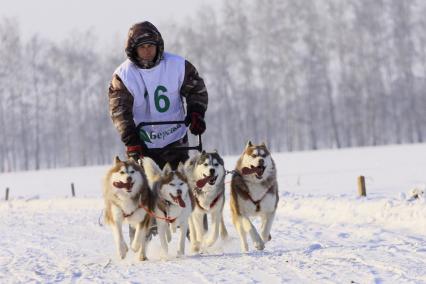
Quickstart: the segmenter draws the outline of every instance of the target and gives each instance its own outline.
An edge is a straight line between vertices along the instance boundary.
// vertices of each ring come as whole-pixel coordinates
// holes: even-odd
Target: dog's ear
[[[204,150],[202,150],[201,155],[205,155],[206,153],[206,151]]]
[[[261,146],[265,147],[266,149],[267,147],[264,141],[262,141]]]
[[[145,158],[141,159],[142,164],[142,168],[148,180],[149,185],[152,189],[153,184],[160,178],[162,172],[158,165],[157,165],[155,161],[148,157],[143,157]]]
[[[121,159],[120,161],[119,156],[115,156],[113,162],[114,166],[115,165],[121,162]]]
[[[163,171],[163,175],[168,175],[171,171],[172,173],[172,169],[169,163],[168,163],[164,166]]]
[[[246,145],[246,148],[253,146],[253,145],[251,141],[252,140],[249,140]]]
[[[185,176],[185,171],[184,164],[181,162],[180,161],[177,169],[178,172]]]

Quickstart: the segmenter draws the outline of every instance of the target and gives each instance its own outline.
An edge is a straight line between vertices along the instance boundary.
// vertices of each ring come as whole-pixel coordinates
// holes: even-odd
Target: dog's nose
[[[258,163],[259,163],[259,166],[264,166],[264,160],[262,159],[260,159]]]
[[[212,168],[210,170],[210,175],[214,175],[215,174],[215,170],[216,169]]]
[[[178,189],[177,192],[178,195],[181,195],[182,194],[182,190],[180,189]]]
[[[127,179],[128,184],[129,183],[132,182],[132,177],[128,176]]]

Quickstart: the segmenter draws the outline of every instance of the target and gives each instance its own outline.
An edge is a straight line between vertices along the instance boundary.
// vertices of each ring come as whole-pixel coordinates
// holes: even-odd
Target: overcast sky
[[[181,22],[185,20],[188,16],[195,15],[200,6],[206,5],[212,8],[219,6],[221,0],[114,0],[4,0],[0,0],[0,17],[12,17],[18,20],[23,36],[26,38],[36,33],[55,41],[59,41],[65,38],[67,33],[77,30],[81,30],[94,29],[102,41],[108,42],[113,38],[118,36],[121,38],[125,37],[129,28],[133,23],[148,20],[155,24],[161,30],[161,23],[177,21]]]

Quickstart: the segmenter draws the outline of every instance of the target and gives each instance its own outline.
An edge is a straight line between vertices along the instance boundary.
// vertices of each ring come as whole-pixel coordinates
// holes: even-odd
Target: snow
[[[124,261],[116,257],[111,230],[100,219],[103,203],[101,196],[101,180],[108,166],[51,170],[0,174],[1,199],[0,206],[0,283],[36,282],[99,283],[168,283],[254,283],[426,283],[426,201],[423,193],[426,187],[426,144],[380,147],[273,154],[278,170],[280,200],[272,230],[272,240],[267,243],[264,251],[255,251],[250,241],[250,252],[244,254],[240,252],[239,238],[231,222],[229,204],[224,207],[225,221],[230,237],[228,241],[220,241],[202,255],[191,254],[187,243],[185,258],[176,258],[176,234],[173,239],[167,260],[161,259],[159,239],[155,237],[149,246],[147,262],[138,262],[131,251]],[[357,197],[357,178],[360,174],[366,177],[367,197]],[[226,168],[231,171],[238,157],[225,157]],[[10,200],[6,202],[3,194],[6,187],[10,188]],[[71,197],[71,182],[75,184],[76,198]],[[419,198],[412,197],[414,190],[421,193]],[[227,184],[227,197],[229,201],[229,184]]]

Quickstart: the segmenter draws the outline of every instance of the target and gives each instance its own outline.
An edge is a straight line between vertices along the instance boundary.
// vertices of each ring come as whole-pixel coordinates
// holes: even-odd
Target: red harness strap
[[[138,208],[142,208],[143,209],[152,217],[154,217],[158,219],[164,220],[168,223],[173,223],[177,218],[178,217],[174,218],[167,217],[167,215],[165,212],[166,217],[159,216],[155,215],[155,213],[151,211],[142,204],[138,204],[140,205],[134,211],[129,214],[126,214],[122,209],[123,217],[126,218],[131,217]]]
[[[178,217],[172,218],[168,217],[166,212],[163,213],[165,213],[165,217],[160,216],[156,215],[155,214],[155,213],[151,211],[147,208],[144,206],[141,207],[152,217],[155,217],[157,219],[165,220],[166,222],[170,224],[174,222],[177,218]]]
[[[135,211],[139,208],[142,208],[143,206],[141,203],[136,209],[129,214],[126,214],[122,209],[123,217],[126,218],[127,218],[133,215]]]
[[[260,210],[260,203],[269,191],[269,188],[260,199],[256,201],[254,200],[253,199],[250,194],[251,193],[247,192],[247,195],[252,202],[256,205],[256,212],[259,212]]]
[[[209,208],[211,209],[211,208],[215,206],[215,205],[219,199],[224,193],[223,191],[222,193],[218,194],[218,195],[211,203]],[[199,201],[197,197],[195,197],[195,199],[197,203],[198,206],[205,211],[207,211],[207,209],[206,209],[200,205]]]
[[[248,197],[256,207],[256,212],[259,212],[260,210],[260,203],[271,189],[270,187],[263,195],[259,200],[255,201],[251,196],[249,191],[246,192],[246,193]],[[242,175],[246,175],[254,173],[257,173],[258,169],[258,167],[253,168],[251,169],[246,167],[242,169],[242,173],[240,174],[237,171],[237,174]]]

